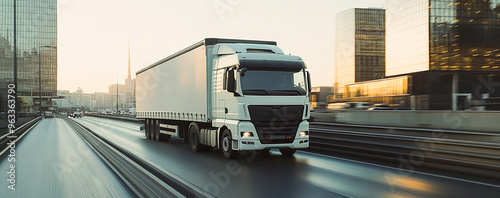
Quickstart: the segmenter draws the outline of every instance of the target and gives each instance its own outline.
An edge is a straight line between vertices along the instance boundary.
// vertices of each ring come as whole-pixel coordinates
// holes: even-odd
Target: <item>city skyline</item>
[[[86,92],[106,92],[108,84],[116,84],[118,79],[121,84],[127,75],[128,54],[127,47],[130,41],[132,76],[138,70],[205,38],[212,37],[270,40],[276,41],[286,54],[298,55],[304,59],[311,73],[313,86],[332,86],[334,79],[335,14],[339,12],[351,8],[385,7],[385,0],[370,1],[366,0],[357,0],[343,3],[321,0],[306,4],[296,1],[277,1],[273,2],[255,1],[225,1],[219,0],[193,4],[189,2],[172,1],[164,2],[138,2],[132,1],[120,2],[113,0],[103,2],[95,1],[81,1],[65,0],[58,3],[58,51],[59,69],[58,90],[75,90],[80,87]],[[87,10],[92,10],[91,16]]]

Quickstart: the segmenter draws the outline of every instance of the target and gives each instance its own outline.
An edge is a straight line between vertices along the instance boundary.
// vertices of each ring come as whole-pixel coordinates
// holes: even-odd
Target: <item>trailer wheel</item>
[[[197,152],[201,151],[200,147],[198,134],[199,134],[199,129],[197,125],[198,124],[193,123],[191,124],[190,125],[188,130],[190,146],[192,151]]]
[[[148,139],[149,139],[153,140],[154,138],[154,120],[150,119],[149,122],[149,126]]]
[[[232,150],[232,140],[231,131],[230,133],[229,129],[225,129],[222,134],[221,142],[220,143],[222,152],[226,159],[232,159],[238,156],[238,151]]]
[[[154,128],[153,132],[154,130],[152,137],[153,135],[152,139],[158,141],[158,142],[161,141],[161,137],[160,139],[161,133],[160,135],[159,121],[157,120],[156,119],[153,123]]]
[[[284,157],[289,157],[293,156],[296,151],[295,149],[279,149],[281,153]]]
[[[145,136],[148,140],[149,123],[148,125],[149,119],[146,119],[144,123],[145,129]]]
[[[154,128],[153,130],[152,121],[153,120],[149,119],[147,120],[146,121],[146,129],[147,127],[146,134],[146,138],[148,139],[152,139],[152,135]]]

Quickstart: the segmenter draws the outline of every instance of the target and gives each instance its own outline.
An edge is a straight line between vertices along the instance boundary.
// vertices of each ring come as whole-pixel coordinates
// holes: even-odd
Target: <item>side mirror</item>
[[[235,71],[233,70],[229,70],[227,73],[226,87],[228,92],[233,92],[233,94],[236,90],[236,88]]]
[[[309,71],[307,71],[307,81],[308,85],[307,86],[309,94],[312,90],[311,89],[311,79]]]
[[[248,69],[244,67],[242,68],[240,68],[239,71],[241,76],[244,77],[246,72]]]

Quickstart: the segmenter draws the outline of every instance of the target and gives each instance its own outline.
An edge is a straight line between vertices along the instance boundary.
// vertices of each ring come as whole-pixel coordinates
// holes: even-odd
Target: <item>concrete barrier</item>
[[[500,112],[485,112],[463,111],[411,111],[341,111],[336,113],[336,122],[352,124],[373,125],[408,127],[430,128],[476,131],[483,131],[500,132]]]

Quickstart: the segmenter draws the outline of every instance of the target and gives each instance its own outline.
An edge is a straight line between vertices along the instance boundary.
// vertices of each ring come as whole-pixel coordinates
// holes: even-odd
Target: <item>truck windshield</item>
[[[305,75],[303,69],[299,71],[280,71],[258,70],[247,70],[244,74],[244,76],[239,76],[241,80],[241,85],[242,91],[244,95],[306,95],[306,84]]]

